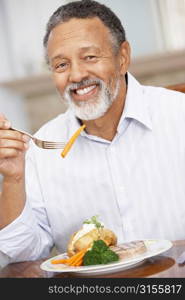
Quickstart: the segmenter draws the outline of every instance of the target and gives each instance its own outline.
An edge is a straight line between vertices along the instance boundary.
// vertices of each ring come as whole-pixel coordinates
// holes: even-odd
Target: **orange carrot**
[[[58,259],[56,260],[52,260],[51,263],[54,264],[66,264],[67,263],[69,259]]]
[[[85,248],[83,249],[76,254],[77,255],[72,256],[69,262],[68,261],[68,265],[72,266],[76,264],[75,263],[79,261],[81,259],[82,259],[85,254],[87,250],[87,248]]]
[[[62,157],[64,158],[72,146],[76,139],[80,134],[82,130],[85,130],[83,129],[87,126],[85,124],[81,126],[74,134],[70,139],[66,145],[64,149],[61,154]]]
[[[80,251],[74,255],[69,258],[65,259],[60,259],[52,260],[51,263],[54,264],[66,264],[70,266],[73,266],[81,260],[82,260],[82,259],[86,252],[88,248],[87,246],[86,248],[84,248]]]
[[[81,266],[83,262],[83,259],[79,260],[78,262],[76,262],[74,266]]]
[[[81,252],[77,258],[76,256],[76,259],[69,265],[74,266],[78,266],[82,265],[83,261],[83,258],[85,254],[89,248],[90,247],[87,247],[81,251],[79,252]]]

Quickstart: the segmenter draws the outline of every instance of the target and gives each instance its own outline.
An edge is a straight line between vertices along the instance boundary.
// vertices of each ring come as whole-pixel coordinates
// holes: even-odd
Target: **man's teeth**
[[[86,94],[92,90],[97,86],[95,85],[91,86],[87,87],[88,88],[80,89],[76,90],[76,93],[80,95],[82,95]]]

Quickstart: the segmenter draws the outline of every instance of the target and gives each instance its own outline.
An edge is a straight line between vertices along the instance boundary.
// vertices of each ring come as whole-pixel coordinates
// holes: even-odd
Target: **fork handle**
[[[16,129],[15,127],[11,127],[10,130],[17,131],[28,136],[32,139],[34,139],[34,137],[30,134],[22,130]]]

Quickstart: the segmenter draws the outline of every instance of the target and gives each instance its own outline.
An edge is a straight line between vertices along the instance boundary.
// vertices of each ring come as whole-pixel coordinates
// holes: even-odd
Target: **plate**
[[[168,250],[172,247],[172,242],[168,240],[160,240],[152,239],[150,240],[143,240],[147,248],[146,252],[137,256],[133,258],[123,259],[121,259],[117,262],[106,264],[87,266],[81,266],[77,267],[67,266],[63,264],[61,264],[55,265],[50,262],[54,259],[60,259],[67,258],[67,254],[65,253],[58,255],[47,260],[43,262],[40,266],[42,270],[52,272],[63,272],[74,273],[84,275],[98,275],[118,272],[121,271],[134,267],[142,263],[148,258],[158,255]]]

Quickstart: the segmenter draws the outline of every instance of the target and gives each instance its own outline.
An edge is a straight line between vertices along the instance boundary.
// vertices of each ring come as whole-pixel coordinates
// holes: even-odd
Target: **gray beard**
[[[62,100],[74,114],[76,117],[82,120],[93,120],[102,117],[108,110],[118,95],[120,85],[120,81],[118,79],[116,82],[116,86],[113,92],[111,93],[110,89],[108,87],[102,80],[98,79],[92,80],[94,79],[89,79],[91,80],[85,80],[81,83],[72,84],[68,86],[66,90],[62,96]],[[76,104],[72,99],[70,92],[71,89],[75,89],[88,84],[95,84],[93,83],[97,84],[98,83],[100,87],[100,91],[97,97],[95,97],[87,101],[80,101]]]

